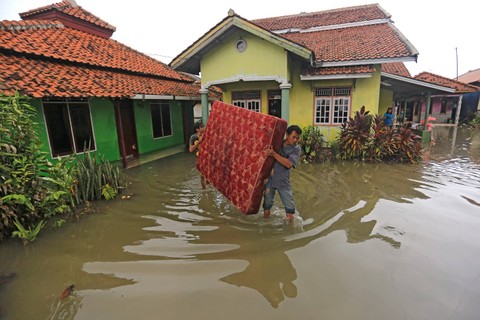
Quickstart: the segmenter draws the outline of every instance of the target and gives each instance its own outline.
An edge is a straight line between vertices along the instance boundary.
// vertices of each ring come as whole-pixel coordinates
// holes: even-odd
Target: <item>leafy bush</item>
[[[302,129],[302,133],[301,138],[299,143],[301,147],[302,151],[302,160],[308,162],[312,162],[325,160],[324,154],[325,144],[326,146],[324,135],[320,132],[320,128],[316,126],[310,125]]]
[[[338,144],[340,159],[346,159],[376,162],[382,161],[397,162],[408,162],[412,163],[420,161],[422,149],[421,142],[421,138],[414,133],[411,129],[403,127],[395,129],[391,129],[384,126],[382,117],[378,115],[372,117],[367,110],[362,106],[361,110],[356,112],[354,117],[342,124],[341,131],[337,140]]]
[[[126,188],[126,177],[119,167],[115,167],[101,156],[86,151],[84,154],[76,156],[72,172],[76,179],[75,182],[74,195],[76,203],[83,204],[90,201],[99,200],[103,197],[107,200],[114,198],[124,189]]]
[[[342,124],[341,131],[339,135],[338,142],[341,150],[339,155],[343,159],[356,159],[365,160],[367,153],[367,147],[372,138],[372,119],[368,111],[365,111],[365,107],[363,105],[360,110],[355,112],[355,116],[348,121]]]
[[[20,231],[15,226],[15,221],[26,230],[37,227],[41,220],[51,217],[58,213],[70,211],[74,205],[71,195],[69,181],[73,181],[66,171],[58,171],[47,159],[45,154],[41,150],[41,143],[37,135],[37,126],[32,119],[35,115],[35,109],[27,103],[27,99],[15,92],[15,96],[0,96],[0,213],[1,217],[0,224],[0,241],[8,237],[14,231]]]
[[[114,198],[126,185],[125,175],[118,167],[114,167],[100,156],[86,152],[82,155],[73,155],[63,158],[52,164],[41,150],[41,142],[37,134],[37,125],[33,121],[36,111],[28,102],[27,98],[21,97],[17,93],[13,96],[0,96],[0,241],[12,236],[17,236],[28,242],[35,239],[47,220],[58,214],[73,212],[74,207],[78,204],[89,204],[89,201],[97,200],[103,197],[108,200]]]

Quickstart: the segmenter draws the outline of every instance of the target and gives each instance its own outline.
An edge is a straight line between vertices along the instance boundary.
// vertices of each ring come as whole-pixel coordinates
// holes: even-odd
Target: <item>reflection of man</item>
[[[265,254],[256,255],[254,259],[249,259],[249,265],[244,271],[227,276],[221,279],[223,281],[233,285],[249,287],[257,291],[265,297],[275,309],[286,297],[294,299],[297,295],[297,288],[293,282],[296,280],[297,276],[296,272],[291,263],[288,257],[284,252],[266,251]]]

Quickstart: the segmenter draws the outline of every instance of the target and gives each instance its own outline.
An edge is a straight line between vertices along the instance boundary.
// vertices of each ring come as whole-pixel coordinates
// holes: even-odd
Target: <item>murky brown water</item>
[[[0,319],[331,319],[478,319],[480,309],[480,131],[434,128],[435,143],[426,156],[426,162],[418,165],[354,164],[303,164],[293,172],[292,181],[300,217],[291,226],[284,223],[282,210],[277,208],[270,221],[257,216],[243,216],[212,188],[202,191],[194,165],[195,158],[188,154],[175,155],[129,171],[133,196],[130,200],[117,200],[100,204],[100,213],[86,216],[78,222],[70,222],[55,231],[47,230],[33,243],[24,248],[18,240],[0,244],[0,275],[14,271],[18,276],[0,286]],[[58,295],[72,283],[78,291],[61,301]]]

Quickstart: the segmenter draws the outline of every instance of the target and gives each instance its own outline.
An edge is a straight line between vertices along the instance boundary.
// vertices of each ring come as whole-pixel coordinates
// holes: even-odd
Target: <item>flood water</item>
[[[31,245],[23,246],[18,239],[0,244],[0,276],[15,271],[16,277],[0,285],[0,319],[276,319],[479,319],[480,310],[480,130],[434,128],[435,143],[428,147],[423,164],[302,164],[292,172],[292,183],[299,216],[292,224],[285,224],[282,208],[274,207],[274,216],[265,220],[260,215],[244,216],[210,186],[202,191],[192,154],[179,154],[128,170],[131,198],[97,203],[98,213],[85,215],[78,221],[69,221],[57,230],[46,229]],[[71,296],[60,300],[59,296],[72,283],[76,289]]]

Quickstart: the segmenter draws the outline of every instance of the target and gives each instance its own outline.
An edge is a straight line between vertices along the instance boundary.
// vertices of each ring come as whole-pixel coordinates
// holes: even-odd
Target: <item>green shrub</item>
[[[363,106],[360,110],[355,113],[354,117],[342,124],[341,131],[337,140],[340,158],[346,160],[355,160],[375,162],[408,162],[412,163],[420,161],[422,151],[421,138],[414,133],[411,129],[403,127],[394,129],[385,127],[381,116],[377,115],[373,118]]]
[[[72,172],[76,179],[75,182],[74,195],[76,203],[81,204],[95,200],[99,200],[103,198],[107,200],[114,198],[124,189],[126,188],[126,177],[119,167],[114,166],[109,162],[105,160],[102,156],[87,151],[82,154],[76,156]]]
[[[325,152],[324,150],[326,145],[324,135],[320,132],[320,128],[316,126],[310,125],[302,129],[302,133],[301,138],[299,143],[301,147],[302,153],[301,157],[303,161],[308,162],[312,162],[326,160],[324,159]]]
[[[16,93],[12,96],[0,95],[0,230],[0,241],[8,237],[15,231],[19,231],[15,225],[17,221],[26,231],[37,227],[42,220],[50,217],[60,212],[69,212],[74,205],[68,183],[72,180],[68,173],[63,171],[56,171],[55,167],[47,160],[45,153],[41,151],[41,143],[37,135],[37,125],[33,121],[36,111],[28,102],[26,98]]]

